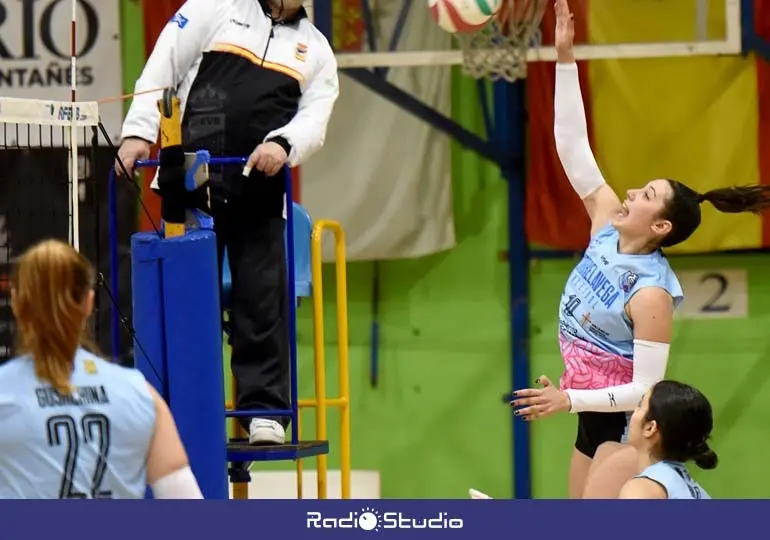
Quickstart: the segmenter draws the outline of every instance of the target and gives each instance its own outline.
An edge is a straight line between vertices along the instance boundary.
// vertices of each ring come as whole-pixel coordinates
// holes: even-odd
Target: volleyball
[[[433,18],[441,29],[449,33],[470,33],[478,31],[486,25],[495,15],[499,11],[504,0],[428,0],[429,7]]]

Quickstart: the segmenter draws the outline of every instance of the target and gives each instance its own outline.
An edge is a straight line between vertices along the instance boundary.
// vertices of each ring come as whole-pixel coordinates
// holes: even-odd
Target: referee
[[[183,141],[186,151],[205,149],[215,156],[250,156],[251,176],[243,177],[240,168],[210,168],[211,209],[214,219],[220,262],[227,247],[232,278],[232,370],[237,383],[236,408],[241,409],[290,409],[287,274],[284,245],[285,185],[280,171],[284,165],[298,166],[323,145],[328,122],[339,92],[336,60],[328,41],[308,19],[302,0],[188,0],[164,28],[135,88],[135,93],[166,87],[175,88],[183,106]],[[124,122],[119,156],[130,173],[136,160],[147,159],[159,132],[158,92],[136,96]],[[284,444],[289,418],[244,418],[251,444]]]

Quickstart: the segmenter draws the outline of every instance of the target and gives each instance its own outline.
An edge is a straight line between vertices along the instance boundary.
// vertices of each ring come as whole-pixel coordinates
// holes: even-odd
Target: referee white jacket
[[[183,106],[183,136],[186,147],[208,149],[213,155],[248,156],[260,142],[275,141],[287,150],[289,166],[299,165],[323,145],[328,122],[339,93],[337,66],[331,46],[321,32],[311,24],[303,8],[292,20],[273,21],[266,0],[187,0],[163,30],[135,88],[136,93],[167,87],[175,88]],[[138,137],[154,143],[158,135],[160,118],[157,103],[161,93],[152,92],[135,97],[123,125],[122,138]]]

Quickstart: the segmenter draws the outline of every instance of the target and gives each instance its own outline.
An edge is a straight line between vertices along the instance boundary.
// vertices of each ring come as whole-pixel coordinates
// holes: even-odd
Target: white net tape
[[[549,0],[504,0],[501,10],[495,18],[481,30],[475,33],[458,36],[463,53],[463,69],[466,74],[478,79],[486,77],[493,81],[502,79],[511,82],[526,77],[527,69],[527,52],[530,47],[539,47],[541,40],[540,24]]]
[[[0,97],[0,122],[10,124],[20,124],[69,127],[73,125],[73,102],[68,102],[31,99]],[[82,101],[74,103],[74,127],[98,126],[99,120],[99,109],[98,102],[88,102]]]
[[[44,149],[60,148],[68,154],[68,187],[69,238],[74,248],[79,249],[80,224],[79,219],[79,181],[80,177],[78,147],[87,145],[90,137],[87,128],[99,126],[99,102],[70,102],[17,98],[0,97],[0,152],[27,152]],[[7,161],[12,158],[4,157]]]

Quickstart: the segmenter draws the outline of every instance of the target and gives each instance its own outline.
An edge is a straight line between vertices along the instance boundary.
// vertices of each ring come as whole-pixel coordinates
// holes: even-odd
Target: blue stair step
[[[328,441],[302,441],[297,444],[271,445],[257,446],[248,444],[248,439],[231,439],[227,446],[227,461],[235,463],[240,462],[263,461],[291,461],[330,453]]]

